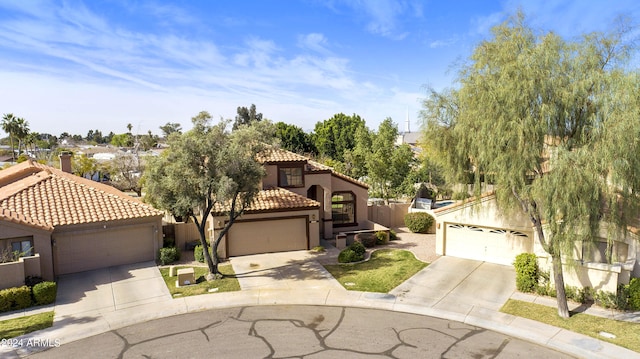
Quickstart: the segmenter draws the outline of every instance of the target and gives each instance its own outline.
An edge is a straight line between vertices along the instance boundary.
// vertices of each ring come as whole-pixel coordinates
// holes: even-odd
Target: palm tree
[[[16,122],[17,118],[11,113],[7,114],[4,114],[1,126],[2,126],[3,131],[10,135],[10,139],[12,158],[12,162],[15,162],[15,158],[13,138],[16,131]]]
[[[18,150],[18,155],[20,155],[22,146],[26,149],[26,140],[30,132],[28,122],[23,119],[25,118],[16,118],[16,123],[14,131],[15,131],[15,136],[19,139]]]

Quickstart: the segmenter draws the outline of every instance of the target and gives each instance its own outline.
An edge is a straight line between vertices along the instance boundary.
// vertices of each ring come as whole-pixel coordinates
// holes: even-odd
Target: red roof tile
[[[0,207],[28,218],[32,224],[43,224],[54,227],[64,225],[70,225],[158,216],[163,213],[144,203],[112,187],[67,173],[54,168],[30,161],[27,161],[0,172]]]
[[[274,189],[263,190],[258,193],[249,207],[245,212],[246,213],[267,212],[289,210],[295,210],[319,208],[321,203],[297,194],[282,188],[276,188]],[[217,205],[212,212],[215,215],[220,215],[225,211],[229,208],[222,205]]]

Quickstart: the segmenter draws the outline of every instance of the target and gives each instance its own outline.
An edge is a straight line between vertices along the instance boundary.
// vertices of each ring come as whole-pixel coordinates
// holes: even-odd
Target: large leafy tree
[[[300,127],[282,122],[277,122],[275,125],[275,135],[280,141],[281,148],[300,154],[317,154],[317,150],[316,150],[310,135],[303,131]]]
[[[387,118],[380,124],[377,132],[372,134],[371,145],[370,151],[366,155],[366,165],[368,176],[368,181],[372,188],[370,189],[374,194],[383,198],[387,204],[390,198],[396,197],[401,193],[403,188],[402,184],[410,172],[414,161],[414,156],[410,147],[406,143],[397,147],[396,142],[398,134],[397,126],[393,122],[391,118]]]
[[[110,175],[109,184],[114,187],[122,191],[134,191],[138,196],[142,196],[142,184],[143,186],[142,175],[145,169],[144,162],[138,154],[128,153],[118,154],[113,160],[108,163],[107,168]]]
[[[519,13],[492,30],[492,38],[479,44],[466,64],[462,66],[456,89],[431,93],[424,103],[427,126],[427,136],[460,179],[469,171],[474,171],[477,185],[483,173],[494,181],[498,204],[503,210],[522,211],[529,218],[542,246],[552,259],[553,276],[556,286],[558,313],[561,317],[569,317],[564,284],[562,257],[571,259],[577,243],[591,240],[598,235],[600,222],[609,222],[623,234],[631,218],[637,217],[638,193],[640,186],[640,120],[638,74],[627,72],[623,62],[628,58],[629,48],[622,42],[624,31],[617,31],[608,35],[593,33],[568,42],[554,33],[537,33],[527,26],[523,15]]]
[[[365,120],[355,114],[350,116],[340,113],[325,121],[316,123],[313,136],[315,145],[320,155],[329,157],[329,158],[340,162],[344,161],[344,154],[346,150],[352,150],[355,146],[355,136],[358,128],[365,127]]]
[[[175,133],[169,137],[169,148],[159,157],[150,160],[145,173],[146,199],[158,207],[167,210],[176,216],[188,217],[194,221],[198,229],[205,259],[210,271],[209,280],[219,275],[218,266],[219,261],[217,249],[221,240],[237,219],[251,203],[260,189],[260,184],[264,174],[264,167],[257,161],[258,154],[268,149],[267,140],[274,138],[269,122],[257,122],[249,126],[241,126],[232,132],[228,131],[228,121],[221,121],[215,125],[211,125],[211,115],[205,111],[192,118],[193,128],[183,134]],[[218,212],[224,212],[229,218],[222,230],[218,231],[211,244],[213,256],[209,252],[209,243],[206,235],[207,221],[214,209]]]

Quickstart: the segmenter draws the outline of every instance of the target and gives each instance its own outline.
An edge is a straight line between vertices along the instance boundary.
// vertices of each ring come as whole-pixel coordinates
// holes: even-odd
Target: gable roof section
[[[5,218],[15,218],[15,214],[33,225],[44,225],[52,228],[58,226],[84,224],[98,222],[160,216],[162,212],[127,195],[112,187],[64,172],[60,170],[28,160],[18,165],[0,171],[0,208],[13,213],[14,217],[5,216]]]
[[[306,164],[305,169],[305,173],[315,174],[318,173],[329,173],[333,176],[342,179],[366,189],[368,189],[368,185],[365,183],[336,171],[332,167],[327,166],[303,156],[280,148],[271,148],[267,153],[259,158],[259,161],[264,164],[270,164],[274,165],[286,163],[295,164]]]
[[[275,188],[273,189],[263,190],[258,193],[249,207],[245,212],[247,214],[286,211],[296,210],[315,209],[320,207],[320,203],[316,201],[297,194],[282,188]],[[223,215],[225,211],[230,207],[217,204],[211,214],[218,215]]]

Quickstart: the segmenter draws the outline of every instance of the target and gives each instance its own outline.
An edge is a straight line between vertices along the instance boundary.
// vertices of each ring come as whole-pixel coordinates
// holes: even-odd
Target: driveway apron
[[[155,263],[151,262],[138,263],[112,267],[60,276],[58,280],[58,291],[55,308],[55,320],[68,316],[80,315],[87,316],[97,315],[122,309],[157,302],[171,300],[171,296]]]
[[[445,256],[438,259],[404,283],[394,289],[390,293],[396,296],[398,302],[417,303],[431,307],[464,314],[468,314],[474,306],[498,311],[515,291],[515,273],[512,267],[485,262]]]

